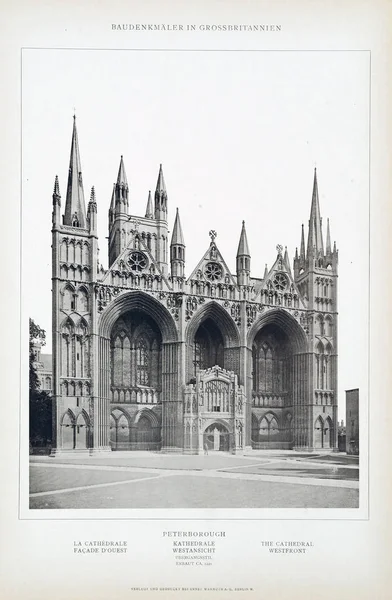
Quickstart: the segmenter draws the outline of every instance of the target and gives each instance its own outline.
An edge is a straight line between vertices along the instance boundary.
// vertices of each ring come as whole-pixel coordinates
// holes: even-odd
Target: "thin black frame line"
[[[271,49],[246,49],[240,48],[236,49],[230,48],[207,48],[203,49],[191,48],[116,48],[72,47],[26,46],[22,46],[21,50],[46,50],[87,51],[114,51],[131,52],[135,51],[146,52],[267,52],[271,53],[284,52],[367,52],[371,53],[370,49],[316,49]]]
[[[368,192],[368,233],[369,237],[368,248],[369,265],[368,270],[368,377],[367,431],[368,435],[367,454],[367,518],[359,519],[314,518],[294,519],[284,517],[279,519],[262,517],[256,519],[238,518],[222,519],[184,518],[178,519],[188,521],[207,520],[220,521],[224,520],[253,521],[272,521],[276,520],[311,521],[315,520],[322,521],[336,520],[334,521],[370,521],[370,515],[370,383],[370,367],[371,363],[370,350],[370,331],[371,299],[370,286],[371,264],[370,260],[371,256],[371,147],[371,95],[372,91],[371,66],[372,51],[368,49],[264,49],[209,49],[125,48],[36,47],[22,46],[20,56],[20,204],[20,298],[20,345],[19,358],[20,376],[19,405],[19,455],[18,520],[36,521],[45,520],[89,520],[100,521],[107,520],[111,521],[156,520],[176,520],[172,518],[163,519],[157,518],[138,518],[134,517],[116,518],[101,518],[37,519],[21,518],[21,445],[22,441],[21,430],[22,395],[22,299],[23,280],[22,242],[23,220],[22,215],[23,209],[22,193],[23,137],[22,123],[23,109],[23,96],[22,92],[23,80],[23,50],[30,50],[106,51],[141,52],[267,52],[271,53],[282,52],[369,52],[369,102],[368,115],[369,125],[368,132],[369,138],[368,142],[369,156],[368,175],[369,179]],[[271,510],[269,509],[247,509],[251,510]],[[176,510],[195,510],[193,509],[172,509]],[[277,509],[281,510],[299,510],[297,509]],[[153,509],[137,509],[141,510],[155,510]],[[194,509],[198,510],[209,510],[207,509]]]

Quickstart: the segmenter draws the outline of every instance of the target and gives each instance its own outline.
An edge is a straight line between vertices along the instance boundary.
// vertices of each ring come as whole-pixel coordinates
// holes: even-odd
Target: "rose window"
[[[212,262],[208,262],[205,268],[205,274],[207,279],[211,281],[215,281],[221,278],[222,276],[222,268],[218,263]]]
[[[128,264],[131,270],[134,271],[140,272],[147,267],[147,262],[148,264],[147,258],[143,253],[139,252],[133,252],[129,255],[128,260]]]
[[[275,288],[279,291],[283,291],[287,286],[287,280],[286,276],[280,273],[276,274],[273,281]]]

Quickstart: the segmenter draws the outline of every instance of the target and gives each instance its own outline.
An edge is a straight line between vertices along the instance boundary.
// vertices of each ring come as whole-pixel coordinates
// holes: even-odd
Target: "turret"
[[[150,219],[154,218],[152,202],[152,198],[151,191],[150,189],[148,196],[148,198],[146,210],[145,217]]]
[[[83,187],[80,157],[76,124],[76,117],[74,116],[72,139],[69,168],[66,202],[63,223],[68,226],[86,228],[86,214]]]
[[[123,157],[121,154],[120,164],[118,174],[117,181],[115,185],[115,214],[128,214],[129,200],[129,191],[127,179],[124,164]]]
[[[162,163],[160,167],[155,193],[155,219],[167,220],[167,194],[166,187],[163,175]]]
[[[52,197],[53,201],[52,222],[53,226],[60,225],[60,220],[61,200],[61,196],[60,194],[58,177],[56,174],[55,178],[54,189]]]
[[[171,273],[172,277],[184,277],[185,265],[185,246],[178,208],[176,210],[176,215],[173,230],[170,247],[170,255]]]
[[[114,184],[109,212],[109,266],[112,264],[119,254],[123,251],[126,246],[126,239],[127,225],[129,218],[128,212],[129,204],[129,188],[124,163],[123,156],[121,155],[117,179],[116,183]]]
[[[90,235],[97,237],[97,206],[95,194],[95,190],[94,185],[91,190],[90,200],[88,204],[87,219],[89,227]]]
[[[237,277],[237,281],[238,285],[249,285],[250,277],[250,258],[251,260],[248,244],[245,226],[245,221],[243,221],[237,253],[236,262]]]

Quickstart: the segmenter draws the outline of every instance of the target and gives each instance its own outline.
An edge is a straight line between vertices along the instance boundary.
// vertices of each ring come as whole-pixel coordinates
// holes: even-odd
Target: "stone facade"
[[[335,449],[337,445],[337,278],[338,250],[331,248],[329,222],[325,247],[323,241],[316,172],[314,178],[307,248],[302,227],[300,250],[296,255],[292,272],[287,251],[278,245],[274,265],[260,277],[251,275],[251,259],[244,222],[240,234],[235,273],[231,273],[216,243],[216,231],[211,231],[206,250],[189,277],[185,276],[186,246],[177,209],[171,240],[168,235],[168,197],[161,165],[155,193],[148,196],[145,216],[134,216],[129,213],[129,190],[122,156],[109,210],[108,254],[110,266],[106,271],[98,260],[97,205],[93,187],[86,212],[76,126],[74,121],[67,193],[64,214],[61,219],[61,195],[56,176],[53,198],[52,260],[53,326],[53,395],[55,410],[55,452],[78,451],[96,452],[137,449],[197,453],[207,450],[241,451],[252,448]]]

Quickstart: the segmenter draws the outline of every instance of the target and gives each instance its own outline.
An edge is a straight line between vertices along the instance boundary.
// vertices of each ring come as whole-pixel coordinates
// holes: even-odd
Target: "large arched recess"
[[[264,406],[264,401],[260,403],[260,399],[254,398],[253,391],[256,395],[263,396],[253,389],[254,385],[253,376],[253,347],[257,345],[257,341],[266,326],[270,333],[275,325],[277,332],[282,332],[288,341],[290,352],[290,361],[288,365],[290,384],[288,396],[284,399],[285,405],[281,409],[290,408],[293,414],[294,434],[294,446],[307,446],[309,441],[309,391],[308,387],[311,351],[305,331],[292,315],[283,309],[273,309],[261,314],[252,325],[248,332],[247,339],[247,348],[248,353],[246,385],[247,390],[248,406],[253,407],[253,411],[259,412],[261,410],[256,406]]]
[[[109,426],[110,408],[110,337],[112,328],[120,316],[131,311],[139,311],[151,317],[156,323],[162,336],[162,448],[174,449],[182,447],[182,399],[179,382],[179,349],[177,328],[174,320],[170,313],[160,302],[150,295],[140,291],[130,291],[119,296],[109,305],[99,317],[98,330],[99,338],[97,379],[98,385],[99,406],[95,428],[99,439],[94,441],[94,445],[107,447],[109,443],[110,430]]]
[[[133,291],[124,293],[117,297],[101,315],[99,323],[99,335],[106,338],[110,338],[110,333],[113,326],[120,316],[129,311],[134,310],[138,310],[143,312],[155,320],[161,331],[163,342],[176,342],[178,338],[177,329],[173,318],[168,310],[158,301],[150,295],[140,291]]]
[[[255,337],[264,326],[270,324],[274,324],[278,326],[287,334],[290,339],[291,344],[295,353],[302,353],[307,351],[307,340],[305,332],[301,326],[291,314],[282,309],[273,309],[259,316],[255,321],[248,332],[247,341],[247,347],[251,349]]]
[[[186,364],[186,378],[187,382],[194,376],[193,369],[193,346],[195,337],[200,326],[208,319],[212,319],[214,323],[222,335],[224,347],[224,369],[235,371],[241,379],[240,366],[240,336],[238,328],[231,316],[221,305],[214,301],[209,301],[200,308],[187,325],[185,333],[185,338],[187,355]]]

